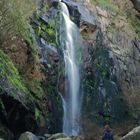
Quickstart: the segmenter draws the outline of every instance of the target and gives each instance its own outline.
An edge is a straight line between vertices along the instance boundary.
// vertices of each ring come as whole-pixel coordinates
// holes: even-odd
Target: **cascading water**
[[[65,75],[66,79],[65,86],[65,94],[61,96],[63,103],[64,114],[63,119],[63,133],[67,135],[71,135],[75,136],[79,135],[80,129],[79,121],[80,119],[80,108],[81,104],[80,85],[80,80],[79,67],[77,61],[78,61],[76,55],[76,49],[79,45],[80,37],[79,33],[78,28],[70,19],[69,12],[67,7],[65,3],[61,2],[60,1],[61,13],[61,22],[60,33],[60,38],[61,46],[63,47],[63,51],[65,63]],[[63,28],[62,26],[63,24]]]

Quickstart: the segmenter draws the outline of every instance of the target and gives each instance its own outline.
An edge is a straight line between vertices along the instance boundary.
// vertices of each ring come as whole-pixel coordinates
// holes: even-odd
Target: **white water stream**
[[[79,135],[80,129],[79,121],[80,121],[81,96],[80,93],[80,80],[79,67],[77,63],[76,51],[77,49],[75,48],[79,46],[80,37],[78,28],[70,19],[70,17],[68,9],[65,3],[61,2],[60,1],[61,12],[62,16],[63,24],[59,24],[62,26],[60,28],[61,32],[62,32],[63,29],[63,33],[61,33],[60,32],[61,43],[63,47],[63,51],[65,63],[65,75],[66,79],[65,86],[65,94],[61,96],[63,103],[64,114],[63,117],[63,133],[67,135],[71,135],[75,136]]]

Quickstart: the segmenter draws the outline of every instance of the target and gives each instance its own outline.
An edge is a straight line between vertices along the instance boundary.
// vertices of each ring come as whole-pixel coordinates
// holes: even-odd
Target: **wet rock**
[[[80,23],[80,16],[81,16],[78,9],[78,4],[77,3],[72,1],[62,0],[62,2],[64,2],[68,7],[71,18],[71,21],[72,19],[74,23],[75,22],[79,27]]]
[[[91,24],[96,25],[97,19],[96,21],[97,15],[97,11],[96,13],[95,7],[90,8],[89,5],[87,9],[87,5],[81,4],[82,3],[78,4],[78,10],[80,14],[80,22],[83,21]]]
[[[19,140],[39,140],[39,138],[32,133],[30,132],[26,132],[22,134],[21,135],[19,138]]]
[[[51,134],[44,134],[44,137],[47,138],[51,137]]]
[[[121,140],[140,140],[140,126],[139,126],[135,128],[122,138]]]

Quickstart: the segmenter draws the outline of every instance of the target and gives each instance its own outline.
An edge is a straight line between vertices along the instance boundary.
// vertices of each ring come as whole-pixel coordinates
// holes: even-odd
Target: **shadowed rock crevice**
[[[29,130],[35,132],[36,128],[37,128],[37,124],[34,116],[34,112],[31,111],[31,106],[30,104],[30,108],[25,105],[24,105],[12,97],[8,96],[5,94],[4,94],[0,96],[1,100],[1,101],[3,104],[4,108],[2,109],[1,110],[1,117],[0,115],[1,121],[2,123],[11,130],[12,133],[13,131],[13,134],[17,135],[27,130]]]

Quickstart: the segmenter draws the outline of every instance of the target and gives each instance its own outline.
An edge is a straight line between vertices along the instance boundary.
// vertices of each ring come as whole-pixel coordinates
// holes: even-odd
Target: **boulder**
[[[30,132],[26,132],[22,134],[21,135],[19,138],[19,140],[39,140],[39,138],[37,136]]]
[[[47,138],[51,137],[51,134],[44,134],[44,137]]]
[[[53,135],[49,138],[47,139],[50,140],[54,140],[58,139],[61,140],[62,138],[66,138],[66,136],[62,133],[57,133]]]
[[[140,140],[140,126],[139,126],[135,128],[126,135],[124,136],[123,137],[121,140]]]

